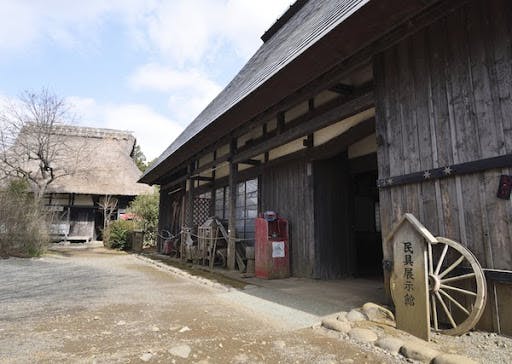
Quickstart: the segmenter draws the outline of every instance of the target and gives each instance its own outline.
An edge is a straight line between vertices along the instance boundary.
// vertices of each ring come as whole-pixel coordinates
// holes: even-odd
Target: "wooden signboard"
[[[405,331],[425,340],[430,341],[430,331],[428,285],[427,264],[427,245],[425,239],[435,242],[437,241],[420,222],[411,214],[405,214],[385,241],[393,245],[393,269],[390,279],[391,294],[395,305],[397,328]]]

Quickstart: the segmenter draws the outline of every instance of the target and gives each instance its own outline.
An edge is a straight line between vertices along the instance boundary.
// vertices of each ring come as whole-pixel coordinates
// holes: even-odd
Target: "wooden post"
[[[191,229],[193,225],[193,209],[194,187],[194,181],[192,178],[193,168],[193,164],[191,164],[188,168],[188,178],[187,182],[188,186],[187,197],[187,207],[186,226]]]
[[[230,163],[229,183],[230,195],[229,206],[230,210],[229,211],[228,234],[229,234],[228,249],[227,265],[229,270],[235,270],[236,242],[236,205],[237,187],[236,180],[238,172],[238,163]]]
[[[227,266],[229,270],[235,270],[236,246],[236,206],[237,186],[238,164],[230,161],[229,168],[229,188],[230,192],[229,201],[229,210],[228,231],[229,239],[228,243],[227,260]],[[230,145],[230,150],[232,157],[236,152],[236,139],[233,139]]]

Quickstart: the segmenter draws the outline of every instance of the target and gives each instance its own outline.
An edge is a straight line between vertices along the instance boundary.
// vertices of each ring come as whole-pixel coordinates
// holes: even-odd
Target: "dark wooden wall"
[[[330,159],[314,161],[314,194],[315,216],[315,236],[316,240],[315,259],[315,278],[326,279],[335,279],[355,274],[355,253],[352,241],[350,225],[350,212],[351,202],[349,198],[349,188],[350,180],[348,159],[345,152],[338,156]]]
[[[277,212],[289,221],[291,268],[293,276],[304,277],[313,277],[313,272],[315,251],[314,238],[314,220],[312,176],[308,176],[308,169],[307,162],[303,160],[296,160],[267,169],[262,173],[261,182],[261,203],[262,211],[272,210]]]
[[[438,167],[512,153],[512,0],[475,0],[374,58],[374,73],[376,89],[377,133],[382,142],[378,149],[379,179]],[[446,236],[460,242],[471,250],[485,268],[512,270],[512,206],[510,201],[496,198],[499,176],[512,173],[510,169],[497,169],[479,173],[383,189],[380,194],[383,237],[404,212],[412,212],[436,235]],[[390,247],[384,247],[385,257],[390,258]]]
[[[377,132],[384,142],[379,148],[379,179],[443,166],[512,153],[512,55],[511,46],[512,2],[504,0],[474,1],[375,58],[375,77],[377,101]],[[384,236],[404,212],[412,212],[434,233],[460,241],[472,251],[486,268],[505,269],[512,270],[512,206],[510,201],[496,199],[496,193],[500,174],[511,174],[510,170],[491,170],[484,173],[462,176],[381,190],[381,200]]]

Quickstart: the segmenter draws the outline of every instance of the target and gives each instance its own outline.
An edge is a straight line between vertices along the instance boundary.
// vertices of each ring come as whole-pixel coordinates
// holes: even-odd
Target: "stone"
[[[123,320],[121,320],[117,322],[116,325],[119,326],[123,326],[127,323]]]
[[[436,357],[440,354],[437,350],[435,350],[428,346],[428,342],[418,342],[405,342],[403,346],[401,347],[399,352],[404,356],[411,359],[423,362],[429,363]]]
[[[346,315],[346,319],[351,322],[363,321],[366,320],[366,316],[362,313],[356,309],[353,309]]]
[[[349,322],[347,321],[339,321],[336,319],[328,318],[323,320],[322,321],[322,326],[328,329],[333,330],[344,333],[346,333],[351,330],[351,326]]]
[[[437,356],[436,356],[432,362],[432,364],[477,364],[477,362],[466,357],[460,355],[450,354],[442,354]]]
[[[354,328],[348,332],[348,334],[350,338],[360,342],[367,343],[377,341],[378,337],[376,333],[368,329],[360,328]]]
[[[341,312],[336,316],[337,320],[342,321],[348,321],[347,318],[347,312]]]
[[[151,353],[145,353],[141,355],[140,358],[142,361],[146,362],[150,361],[153,356]]]
[[[151,329],[151,331],[155,332],[159,332],[160,330],[157,326],[153,326]]]
[[[403,340],[388,336],[390,337],[385,337],[381,338],[375,342],[375,345],[393,354],[398,354],[400,350],[404,343]]]
[[[370,321],[378,323],[385,324],[391,326],[395,326],[395,317],[391,311],[381,306],[374,303],[369,302],[364,304],[362,308],[362,312],[367,316]]]
[[[185,326],[183,327],[177,332],[182,333],[189,331],[191,331],[191,330],[188,326]]]
[[[167,351],[171,354],[171,355],[180,357],[186,359],[189,357],[191,351],[191,347],[189,345],[183,344],[184,345],[179,345],[172,348]]]

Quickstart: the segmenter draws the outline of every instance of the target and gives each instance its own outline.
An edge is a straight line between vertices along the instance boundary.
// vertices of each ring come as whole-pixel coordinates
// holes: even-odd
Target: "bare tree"
[[[118,204],[118,199],[110,195],[104,195],[106,196],[102,197],[98,203],[99,207],[102,209],[104,221],[103,222],[103,232],[107,228],[110,222],[112,215],[116,209]]]
[[[37,197],[41,198],[51,183],[63,176],[73,174],[76,170],[79,159],[79,151],[76,145],[73,149],[67,146],[62,134],[57,131],[62,125],[72,123],[75,119],[70,109],[70,105],[63,99],[43,88],[40,92],[25,91],[18,100],[5,102],[0,109],[0,178],[21,178],[29,182],[32,190]]]

